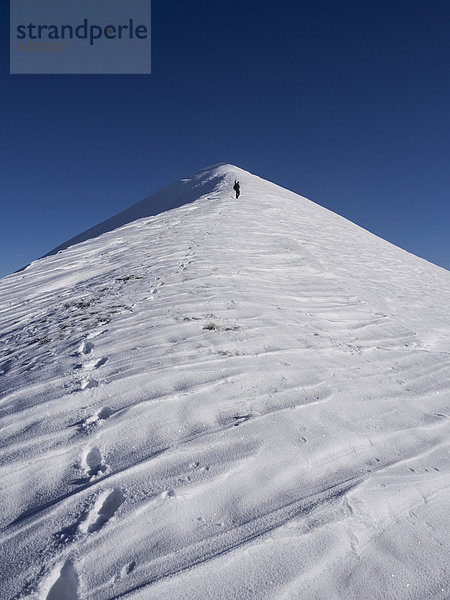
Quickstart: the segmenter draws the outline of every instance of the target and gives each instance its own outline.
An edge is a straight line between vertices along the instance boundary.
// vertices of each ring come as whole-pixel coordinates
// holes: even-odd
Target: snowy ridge
[[[217,169],[216,167],[225,165],[219,164],[201,170],[189,176],[171,184],[133,205],[129,208],[91,228],[65,242],[49,252],[44,256],[49,256],[69,247],[118,228],[126,224],[145,217],[156,215],[160,213],[192,202],[201,196],[213,192],[223,177],[224,169]]]
[[[149,203],[90,234],[87,238],[0,281],[0,467],[1,471],[0,598],[32,597],[40,600],[183,599],[363,599],[448,599],[448,535],[450,359],[450,273],[384,241],[306,199],[231,165],[216,165],[165,188],[158,210],[172,210],[148,217]],[[232,198],[233,179],[241,181],[242,197]],[[183,190],[174,200],[168,191]]]

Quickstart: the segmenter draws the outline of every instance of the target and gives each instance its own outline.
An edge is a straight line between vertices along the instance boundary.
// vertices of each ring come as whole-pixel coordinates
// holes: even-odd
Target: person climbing
[[[240,195],[240,185],[239,181],[234,180],[236,181],[235,182],[233,188],[236,193],[236,199],[238,199]]]

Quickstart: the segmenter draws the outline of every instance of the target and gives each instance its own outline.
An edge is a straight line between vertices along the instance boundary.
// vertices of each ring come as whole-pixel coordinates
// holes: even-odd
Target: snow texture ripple
[[[386,242],[312,202],[231,165],[217,165],[187,177],[64,245],[21,271],[0,281],[0,467],[1,471],[0,598],[10,600],[27,597],[42,600],[270,600],[448,600],[450,337],[450,273]],[[235,179],[240,179],[242,196],[236,201],[232,188]]]

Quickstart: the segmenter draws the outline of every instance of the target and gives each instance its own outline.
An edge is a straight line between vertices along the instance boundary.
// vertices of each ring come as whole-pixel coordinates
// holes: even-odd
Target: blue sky
[[[1,70],[1,159],[0,276],[6,275],[78,233],[125,208],[172,181],[215,162],[230,162],[312,199],[403,248],[450,269],[449,223],[450,157],[449,113],[450,99],[450,45],[448,31],[450,8],[448,1],[292,1],[228,2],[154,0],[152,14],[152,75],[57,76],[9,75],[9,40],[7,3],[2,3]]]

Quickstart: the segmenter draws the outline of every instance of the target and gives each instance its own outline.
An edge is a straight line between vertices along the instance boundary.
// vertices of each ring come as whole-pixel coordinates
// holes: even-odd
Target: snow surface
[[[0,596],[2,600],[25,597],[47,600],[198,600],[253,599],[294,600],[448,600],[450,333],[450,273],[382,240],[308,200],[231,165],[217,165],[186,178],[81,236],[85,240],[0,281],[0,375],[1,471]],[[241,199],[233,198],[233,179],[241,181]]]

